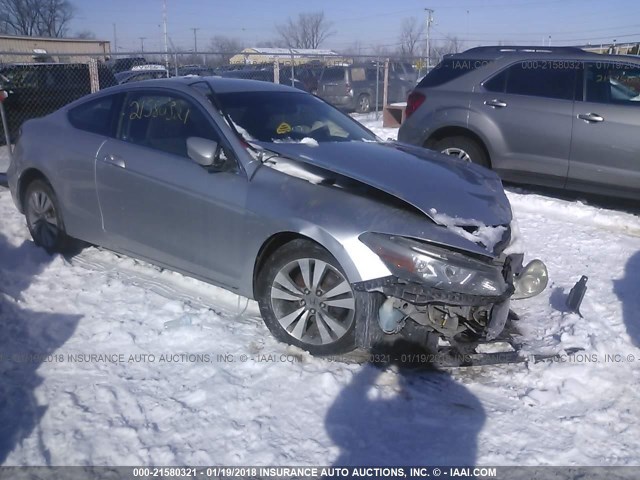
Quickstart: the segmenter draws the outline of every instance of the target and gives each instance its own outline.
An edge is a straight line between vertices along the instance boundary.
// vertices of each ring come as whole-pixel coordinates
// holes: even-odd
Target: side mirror
[[[214,141],[199,137],[189,137],[186,142],[187,144],[187,154],[193,161],[204,167],[220,168],[225,163],[219,161],[218,148],[218,143]]]

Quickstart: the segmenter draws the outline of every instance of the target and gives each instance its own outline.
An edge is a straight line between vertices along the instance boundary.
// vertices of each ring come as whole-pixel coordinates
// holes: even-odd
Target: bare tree
[[[243,42],[237,39],[219,35],[212,38],[209,45],[209,49],[217,55],[211,55],[209,61],[215,65],[219,65],[228,64],[231,57],[243,50],[244,46]]]
[[[366,48],[368,47],[364,47],[361,41],[355,40],[351,45],[340,50],[340,53],[347,56],[357,56],[362,55]]]
[[[84,30],[77,32],[74,37],[80,39],[95,39],[96,37],[95,33],[89,30]]]
[[[257,42],[256,47],[271,48],[285,48],[286,46],[281,39],[274,39],[270,40],[265,40]]]
[[[73,18],[75,7],[67,0],[40,0],[41,3],[39,13],[40,15],[41,35],[51,37],[64,37],[68,31],[68,24]]]
[[[418,54],[417,49],[424,33],[424,24],[417,21],[415,17],[410,17],[403,20],[399,39],[400,43],[400,54],[404,57],[412,57]]]
[[[0,0],[0,32],[7,34],[30,36],[57,37],[63,37],[68,31],[69,23],[73,17],[76,8],[67,0]]]
[[[334,33],[330,29],[332,24],[325,19],[324,12],[316,12],[312,13],[300,13],[296,19],[289,18],[285,24],[276,26],[277,32],[287,47],[292,48],[300,48],[315,49],[319,48],[324,41]]]
[[[442,41],[437,43],[432,49],[432,57],[440,59],[447,54],[459,53],[462,49],[462,42],[455,36],[448,36]]]

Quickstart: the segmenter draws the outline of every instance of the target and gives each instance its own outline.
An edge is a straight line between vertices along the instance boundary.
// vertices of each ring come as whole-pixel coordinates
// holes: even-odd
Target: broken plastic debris
[[[567,299],[566,304],[569,310],[576,313],[582,317],[582,315],[579,310],[583,299],[587,289],[587,285],[588,277],[583,275],[577,283],[571,289]]]

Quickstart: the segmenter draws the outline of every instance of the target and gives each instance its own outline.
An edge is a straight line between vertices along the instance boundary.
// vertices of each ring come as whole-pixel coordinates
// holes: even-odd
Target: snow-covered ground
[[[260,320],[256,304],[200,282],[92,247],[69,259],[48,255],[34,246],[6,188],[0,189],[0,465],[136,465],[141,464],[294,465],[366,464],[603,465],[640,465],[640,313],[640,219],[633,214],[516,190],[508,191],[529,255],[541,258],[550,269],[550,287],[533,300],[514,302],[513,307],[522,317],[516,325],[529,352],[557,352],[574,346],[585,350],[561,361],[467,368],[441,372],[415,372],[314,358],[274,341]],[[569,289],[583,275],[589,276],[588,290],[581,309],[584,318],[565,310],[564,301]],[[395,136],[396,130],[382,129],[374,115],[357,117],[384,138]]]

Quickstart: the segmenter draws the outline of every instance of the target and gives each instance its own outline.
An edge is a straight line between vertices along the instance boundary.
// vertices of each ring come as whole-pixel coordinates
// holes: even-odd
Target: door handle
[[[126,166],[125,162],[123,158],[117,155],[113,154],[107,154],[102,157],[102,162],[107,163],[121,168],[125,168]]]
[[[498,99],[491,99],[493,100],[488,100],[483,103],[486,105],[495,108],[503,108],[507,106],[507,103]]]
[[[583,120],[587,123],[598,122],[602,122],[604,121],[604,117],[594,113],[589,113],[585,114],[579,114],[577,115],[578,119],[582,119]]]

